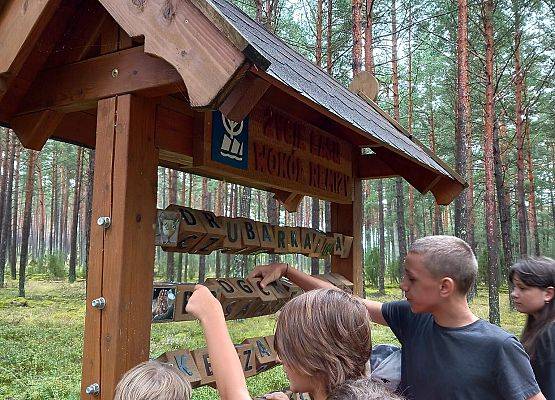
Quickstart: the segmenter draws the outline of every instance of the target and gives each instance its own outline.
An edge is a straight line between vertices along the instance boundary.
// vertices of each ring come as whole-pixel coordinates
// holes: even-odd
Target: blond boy
[[[148,361],[140,364],[131,369],[125,374],[117,385],[114,400],[189,400],[191,396],[191,385],[179,373],[177,369],[173,366],[155,361]]]

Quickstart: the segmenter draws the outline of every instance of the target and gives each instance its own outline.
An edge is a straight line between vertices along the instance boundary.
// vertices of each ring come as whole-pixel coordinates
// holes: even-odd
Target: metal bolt
[[[94,383],[90,385],[85,389],[86,394],[96,396],[98,396],[100,392],[100,386],[98,383]]]
[[[107,216],[103,216],[98,218],[97,223],[100,226],[106,229],[111,226],[111,218]]]
[[[106,305],[106,301],[105,298],[101,297],[100,298],[94,299],[91,303],[92,307],[100,310],[104,309]]]
[[[116,68],[114,68],[111,73],[112,77],[115,78],[119,75],[119,70]]]

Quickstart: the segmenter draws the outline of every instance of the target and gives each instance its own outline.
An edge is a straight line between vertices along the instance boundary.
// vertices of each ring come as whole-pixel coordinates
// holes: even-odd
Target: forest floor
[[[79,399],[82,345],[85,307],[85,285],[83,281],[72,284],[61,282],[29,280],[26,288],[27,299],[17,298],[17,283],[8,279],[7,287],[0,290],[0,399],[12,400]],[[151,356],[156,357],[168,350],[182,348],[195,349],[205,345],[201,328],[197,322],[153,324],[151,339]],[[273,334],[275,323],[273,315],[228,323],[231,335],[235,343],[240,343],[246,338]],[[253,396],[280,389],[288,385],[281,366],[248,379],[249,390]],[[509,311],[508,296],[506,292],[500,294],[502,327],[518,336],[524,323],[524,316],[515,311]],[[482,318],[487,318],[488,312],[487,289],[480,289],[477,297],[471,304],[472,310]],[[388,343],[398,343],[388,328],[375,326],[372,333],[373,344]],[[398,300],[401,294],[398,288],[390,287],[386,296],[376,296],[369,290],[367,296],[382,301]],[[193,400],[217,399],[216,392],[210,388],[201,388],[194,391]]]

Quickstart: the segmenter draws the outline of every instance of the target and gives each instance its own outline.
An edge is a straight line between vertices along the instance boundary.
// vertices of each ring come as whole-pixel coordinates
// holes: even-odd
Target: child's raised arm
[[[190,298],[186,307],[186,311],[197,317],[200,321],[204,331],[212,367],[216,380],[217,387],[220,394],[220,398],[224,400],[250,400],[251,398],[247,389],[243,371],[240,361],[227,329],[221,304],[214,297],[207,287],[200,285],[196,285],[195,290]]]

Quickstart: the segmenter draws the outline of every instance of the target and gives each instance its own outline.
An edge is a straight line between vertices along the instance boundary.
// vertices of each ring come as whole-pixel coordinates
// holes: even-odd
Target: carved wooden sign
[[[350,143],[288,114],[264,102],[260,102],[243,122],[237,123],[229,120],[219,112],[205,113],[204,132],[195,138],[193,164],[193,170],[212,176],[225,177],[229,180],[255,187],[260,186],[296,193],[315,196],[338,203],[352,203],[352,160],[353,148]]]
[[[242,319],[272,314],[281,309],[286,302],[302,293],[302,289],[288,280],[283,278],[263,288],[260,284],[262,278],[208,278],[204,284],[221,303],[224,314],[226,320]],[[190,321],[196,318],[187,312],[186,307],[189,299],[194,291],[195,283],[154,283],[152,307],[153,322]],[[352,292],[353,284],[338,274],[333,273],[321,275],[315,275],[315,277],[331,283],[340,289]]]
[[[207,347],[194,350],[181,349],[167,352],[158,357],[157,360],[171,364],[178,369],[185,379],[189,381],[194,389],[195,388],[206,385],[215,385],[215,379]],[[277,354],[274,347],[273,335],[271,336],[247,339],[240,344],[235,345],[243,370],[245,377],[250,377],[278,365]]]
[[[273,253],[297,253],[312,257],[324,258],[333,254],[345,258],[349,257],[353,238],[337,233],[326,233],[310,228],[274,226],[270,224],[256,221],[246,218],[235,218],[219,217],[209,211],[197,210],[187,207],[170,205],[164,210],[158,210],[156,229],[156,245],[162,246],[165,251],[201,254],[208,254],[217,249],[227,253],[249,254],[262,252]]]

